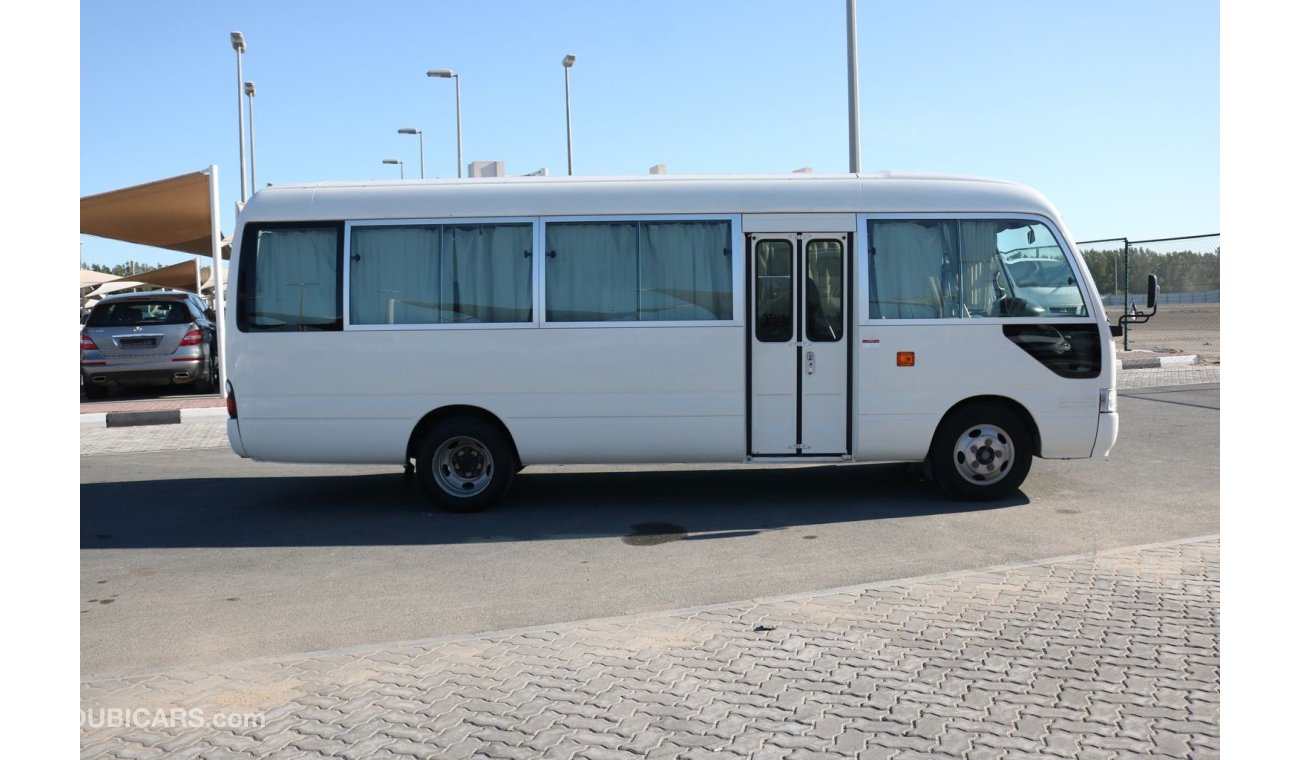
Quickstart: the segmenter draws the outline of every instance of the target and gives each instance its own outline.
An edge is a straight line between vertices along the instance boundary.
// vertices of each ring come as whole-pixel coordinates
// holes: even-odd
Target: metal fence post
[[[1127,238],[1123,238],[1124,246],[1124,292],[1123,309],[1126,314],[1129,308],[1130,282],[1129,257],[1129,242]],[[1129,351],[1129,326],[1127,322],[1123,322],[1123,350]]]

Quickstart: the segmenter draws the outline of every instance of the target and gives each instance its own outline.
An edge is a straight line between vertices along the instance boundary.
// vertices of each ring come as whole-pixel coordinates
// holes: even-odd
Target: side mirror
[[[1149,273],[1147,283],[1147,300],[1146,307],[1149,311],[1134,311],[1123,314],[1119,319],[1119,324],[1111,326],[1111,332],[1113,336],[1122,335],[1126,324],[1144,324],[1156,313],[1159,291],[1157,276]]]

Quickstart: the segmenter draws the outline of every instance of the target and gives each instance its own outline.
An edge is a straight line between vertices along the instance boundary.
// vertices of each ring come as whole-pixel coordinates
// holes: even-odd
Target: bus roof
[[[883,172],[868,174],[691,175],[647,175],[628,177],[527,177],[329,182],[273,186],[258,190],[240,215],[240,221],[303,221],[349,219],[404,219],[626,214],[845,213],[921,213],[974,212],[1038,214],[1057,219],[1055,208],[1040,193],[1023,185],[985,178],[933,174]]]

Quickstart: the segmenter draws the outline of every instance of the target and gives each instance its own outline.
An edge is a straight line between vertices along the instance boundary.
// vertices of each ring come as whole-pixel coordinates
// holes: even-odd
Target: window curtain
[[[441,301],[449,311],[473,322],[524,322],[532,320],[531,259],[526,255],[532,248],[532,225],[484,225],[450,226],[445,228],[446,255],[441,258]]]
[[[640,320],[731,320],[732,314],[731,260],[729,254],[729,224],[724,222],[671,222],[667,223],[644,223],[640,225],[638,312]]]
[[[945,241],[942,223],[930,224],[888,221],[871,223],[869,242],[870,290],[869,317],[890,319],[939,318],[945,314],[944,295]]]
[[[732,290],[729,222],[618,222],[614,223],[558,223],[547,225],[546,294],[548,321],[658,321],[727,320],[732,319]]]
[[[259,326],[298,325],[329,325],[337,322],[341,315],[338,292],[337,235],[334,230],[323,229],[279,230],[264,230],[259,234],[254,274],[254,305],[250,311],[252,323]]]
[[[963,317],[993,315],[993,305],[997,297],[995,278],[999,270],[997,236],[1001,222],[980,220],[972,221],[963,220],[959,224],[961,244],[961,276]]]
[[[638,226],[634,223],[597,224],[583,223],[555,223],[546,226],[546,317],[549,322],[638,320],[638,267],[637,258]]]
[[[436,227],[384,227],[358,227],[353,229],[350,256],[350,319],[352,324],[388,324],[437,323],[449,320],[440,298],[438,258],[442,248],[440,229]]]
[[[531,260],[527,256],[532,246],[532,225],[445,225],[353,228],[351,259],[351,320],[353,324],[429,324],[479,322],[522,322],[531,320]]]

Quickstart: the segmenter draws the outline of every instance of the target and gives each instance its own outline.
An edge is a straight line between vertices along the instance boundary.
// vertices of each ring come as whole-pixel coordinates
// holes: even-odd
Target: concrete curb
[[[227,418],[227,410],[223,407],[204,407],[188,409],[92,413],[81,414],[80,425],[84,427],[121,427],[164,424],[174,424],[201,421],[214,421]]]
[[[1141,356],[1119,357],[1120,369],[1142,369],[1192,366],[1200,363],[1200,356],[1195,354],[1185,355],[1157,355],[1153,354],[1148,356]]]

